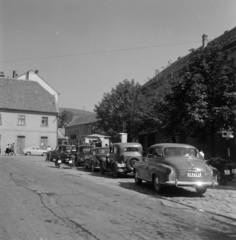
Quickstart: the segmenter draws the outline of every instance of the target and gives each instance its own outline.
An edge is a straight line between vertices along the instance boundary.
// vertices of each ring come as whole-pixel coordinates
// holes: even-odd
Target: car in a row
[[[74,154],[76,166],[82,164],[93,171],[100,170],[101,174],[105,174],[107,172],[111,172],[114,178],[118,178],[121,174],[134,173],[135,184],[140,185],[144,181],[152,183],[155,190],[159,193],[165,186],[174,186],[179,187],[183,186],[194,187],[200,195],[205,193],[208,187],[213,187],[217,185],[217,177],[218,171],[214,168],[206,164],[197,148],[191,145],[186,144],[168,143],[161,143],[150,146],[145,156],[143,156],[143,149],[141,144],[134,142],[132,143],[115,143],[110,147],[95,147],[88,145],[82,145],[77,147],[77,150],[74,146],[70,146],[65,147],[66,157],[64,157],[65,161],[73,156]],[[58,151],[57,154],[61,153],[58,147],[55,151],[52,151],[51,158],[57,157],[53,152]]]

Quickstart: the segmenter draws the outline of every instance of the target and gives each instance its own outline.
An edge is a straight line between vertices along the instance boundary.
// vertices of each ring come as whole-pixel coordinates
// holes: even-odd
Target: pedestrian
[[[51,156],[51,152],[52,148],[51,149],[50,144],[47,148],[47,151],[46,158],[45,162],[50,161]]]
[[[5,151],[5,155],[9,155],[10,151],[10,145],[8,143]]]
[[[11,154],[16,156],[15,151],[15,144],[14,142],[11,146]]]
[[[206,155],[204,153],[201,148],[200,152],[199,152],[203,160],[204,160],[204,156]]]

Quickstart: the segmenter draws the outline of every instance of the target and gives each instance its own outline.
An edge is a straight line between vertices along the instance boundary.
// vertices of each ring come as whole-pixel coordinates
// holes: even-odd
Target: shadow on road
[[[80,167],[76,167],[77,170],[81,172],[85,172],[88,173],[93,176],[104,178],[113,178],[112,172],[105,172],[105,174],[101,174],[99,170],[97,170],[94,172],[93,173],[90,169],[86,169],[86,168],[82,166]],[[127,179],[134,178],[134,175],[130,173],[128,174],[120,174],[119,178],[117,178],[117,180],[121,178],[123,179]]]
[[[180,197],[191,198],[204,198],[204,196],[199,196],[193,187],[191,190],[182,188],[180,186],[180,188],[173,186],[167,186],[162,189],[161,193],[156,193],[154,189],[153,188],[152,184],[147,182],[143,182],[140,186],[138,186],[134,183],[126,182],[128,183],[123,182],[119,182],[119,186],[123,188],[135,191],[139,193],[145,194],[148,195],[153,195],[155,194],[156,196],[172,198]]]

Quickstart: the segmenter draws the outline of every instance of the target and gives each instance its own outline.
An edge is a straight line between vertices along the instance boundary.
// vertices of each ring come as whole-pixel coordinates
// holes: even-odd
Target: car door
[[[152,147],[148,149],[148,151],[147,155],[144,159],[144,161],[140,162],[139,165],[139,173],[141,178],[147,180],[148,180],[149,176],[148,172],[149,160],[152,158],[154,149]]]
[[[149,157],[148,166],[147,173],[148,171],[148,180],[151,181],[152,181],[152,178],[153,174],[158,173],[160,168],[160,164],[163,162],[162,149],[161,147],[153,147],[153,151],[151,156]]]

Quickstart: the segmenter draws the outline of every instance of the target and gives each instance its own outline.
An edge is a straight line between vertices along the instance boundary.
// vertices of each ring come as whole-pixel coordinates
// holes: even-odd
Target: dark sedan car
[[[59,158],[61,159],[63,163],[65,163],[69,161],[70,158],[71,160],[72,154],[74,157],[76,153],[76,149],[74,145],[70,145],[62,144],[63,145],[58,145],[54,151],[53,149],[50,153],[50,161],[55,160]]]
[[[89,155],[91,149],[95,147],[92,145],[79,145],[77,148],[75,160],[75,166],[80,166],[78,165],[84,164],[86,158],[87,159]]]
[[[142,180],[152,182],[156,191],[160,192],[163,186],[167,185],[182,186],[188,186],[195,187],[196,191],[200,194],[204,194],[208,187],[213,187],[218,184],[217,181],[217,170],[207,165],[203,160],[198,150],[194,147],[190,145],[185,144],[165,143],[157,144],[150,147],[148,150],[147,156],[141,161],[136,163],[135,168],[135,180],[136,184],[141,184]]]
[[[106,156],[109,152],[109,147],[96,147],[91,149],[89,154],[88,157],[87,159],[86,157],[84,164],[85,168],[90,168],[93,173],[96,169],[100,169],[100,162],[102,158],[106,157]]]
[[[106,172],[113,172],[113,177],[116,178],[118,177],[120,173],[126,174],[127,173],[131,173],[133,172],[135,163],[142,160],[143,149],[141,144],[134,142],[131,142],[127,143],[114,143],[111,148],[109,154],[106,158],[102,158],[100,162],[100,170],[102,175]]]

